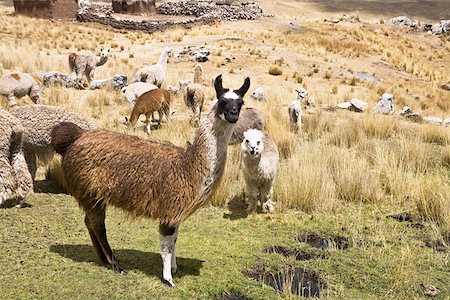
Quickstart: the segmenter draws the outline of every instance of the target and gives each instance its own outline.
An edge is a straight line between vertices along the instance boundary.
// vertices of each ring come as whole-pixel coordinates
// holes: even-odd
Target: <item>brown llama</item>
[[[143,140],[136,137],[103,130],[84,131],[75,124],[65,123],[55,126],[52,132],[52,144],[56,152],[62,154],[62,167],[68,191],[74,196],[86,213],[85,222],[91,237],[97,255],[103,262],[111,264],[114,271],[120,273],[124,272],[117,259],[114,255],[107,240],[105,224],[105,212],[108,205],[119,207],[127,211],[133,216],[137,217],[141,216],[159,220],[160,246],[163,265],[163,280],[173,287],[172,272],[176,272],[175,244],[178,236],[179,225],[205,203],[218,187],[224,170],[227,154],[227,147],[235,124],[238,120],[243,101],[243,97],[251,85],[248,77],[241,88],[235,91],[222,88],[222,75],[218,75],[214,84],[218,99],[196,132],[194,142],[186,148]]]
[[[146,129],[148,134],[152,133],[151,132],[151,125],[150,118],[154,112],[158,112],[159,116],[158,125],[160,125],[163,114],[169,121],[170,113],[170,106],[171,98],[170,93],[166,90],[158,88],[147,92],[141,95],[137,100],[132,110],[130,117],[130,125],[134,127],[139,119],[140,115],[145,114],[146,118]]]

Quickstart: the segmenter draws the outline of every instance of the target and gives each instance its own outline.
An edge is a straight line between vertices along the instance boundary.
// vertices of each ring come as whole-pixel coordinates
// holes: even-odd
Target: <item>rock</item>
[[[361,100],[354,98],[350,100],[350,102],[352,106],[349,109],[356,112],[362,112],[368,108],[368,103],[365,102]]]
[[[336,24],[340,22],[340,19],[338,18],[334,18],[330,20],[332,21],[331,22]]]
[[[340,102],[342,103],[338,103],[337,106],[338,108],[343,109],[348,109],[353,105],[349,102]]]
[[[418,113],[409,113],[411,114],[406,114],[405,117],[406,118],[410,121],[417,123],[423,123],[423,119],[421,115]]]
[[[431,33],[437,35],[445,33],[450,32],[450,20],[441,20],[440,22],[436,24],[432,24],[430,28],[430,24],[425,24],[428,26],[424,26],[424,30],[429,31],[431,31]]]
[[[375,105],[373,109],[375,113],[386,114],[390,114],[394,112],[394,102],[393,97],[391,94],[385,93],[380,97],[379,102]]]
[[[266,97],[263,88],[259,87],[255,89],[251,95],[251,97],[253,100],[260,101],[266,101]]]
[[[446,127],[450,127],[450,118],[446,118],[445,120],[444,118],[443,125]]]
[[[119,90],[126,86],[127,84],[127,76],[122,74],[117,74],[112,77],[112,78],[108,79],[96,80],[91,81],[89,88],[92,90],[94,89],[98,89],[106,87],[111,87],[112,89]]]
[[[448,84],[442,84],[441,87],[443,90],[450,91],[450,83]]]
[[[434,116],[429,116],[422,119],[424,120],[424,121],[430,124],[439,125],[441,125],[443,121],[441,118]]]
[[[398,17],[391,18],[389,22],[392,24],[394,24],[406,26],[414,28],[417,28],[418,24],[418,21],[413,19],[411,19],[405,16],[398,16]]]
[[[193,61],[201,62],[205,62],[209,60],[208,56],[210,55],[210,50],[204,47],[200,47],[200,48],[192,52],[191,55],[190,59]]]
[[[357,72],[354,77],[357,79],[364,81],[371,82],[376,82],[377,80],[377,78],[371,75],[364,72]]]
[[[412,113],[412,111],[410,107],[406,106],[405,105],[400,113],[401,116],[404,116]]]
[[[432,285],[427,285],[421,284],[421,285],[424,289],[424,294],[431,297],[435,297],[439,292],[439,289],[436,287]]]
[[[298,30],[301,29],[301,25],[297,23],[293,22],[290,22],[289,25],[290,28],[294,30]]]

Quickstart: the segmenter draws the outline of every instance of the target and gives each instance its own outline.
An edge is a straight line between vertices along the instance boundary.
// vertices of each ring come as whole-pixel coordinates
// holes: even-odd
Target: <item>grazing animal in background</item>
[[[240,116],[238,121],[234,129],[232,136],[230,140],[230,145],[235,144],[241,143],[244,138],[244,132],[248,130],[253,129],[264,130],[264,117],[262,112],[254,108],[246,108],[241,110]]]
[[[162,52],[159,57],[157,64],[152,65],[144,67],[137,71],[133,79],[132,83],[139,82],[145,82],[156,85],[160,89],[165,80],[167,72],[167,64],[168,58],[171,53],[172,49],[170,47],[166,47]]]
[[[297,100],[293,101],[288,108],[289,117],[291,130],[294,131],[301,130],[302,126],[302,102],[304,98],[308,96],[308,92],[303,88],[301,88],[294,90],[298,93],[297,97]]]
[[[201,114],[205,98],[204,87],[200,84],[195,83],[191,83],[186,86],[184,96],[184,101],[186,105],[190,110],[191,118],[191,126],[197,126],[200,124]]]
[[[206,80],[203,79],[203,69],[201,65],[197,64],[194,68],[193,70],[194,72],[194,79],[193,83],[195,83],[203,85],[208,87],[211,83],[210,81]]]
[[[166,116],[168,120],[170,116],[170,106],[171,98],[170,93],[166,90],[158,88],[154,90],[149,91],[141,95],[137,100],[131,113],[129,122],[131,126],[135,126],[141,114],[145,114],[146,118],[146,130],[149,135],[151,132],[151,125],[150,118],[154,112],[158,112],[159,118],[158,125],[160,125],[163,115],[167,115]]]
[[[104,65],[107,61],[110,53],[110,49],[101,49],[101,53],[98,58],[95,53],[87,51],[83,51],[78,53],[70,53],[68,61],[69,61],[69,66],[72,73],[72,77],[80,83],[84,74],[87,78],[89,85],[94,78],[94,72],[97,67]]]
[[[72,123],[64,123],[55,127],[52,132],[52,145],[56,151],[62,155],[62,168],[68,191],[75,197],[86,214],[85,221],[96,253],[103,262],[110,264],[115,272],[124,273],[107,240],[105,224],[105,212],[108,205],[120,207],[136,217],[141,216],[159,220],[160,244],[163,267],[163,281],[174,287],[172,273],[177,269],[175,249],[180,223],[192,214],[205,203],[218,187],[225,167],[228,143],[232,133],[234,125],[238,120],[243,98],[250,85],[250,78],[246,79],[240,90],[223,89],[221,75],[215,79],[215,88],[218,100],[196,131],[193,143],[186,148],[143,140],[135,136],[126,135],[104,130],[85,131]]]
[[[246,185],[246,189],[245,193],[248,206],[247,212],[252,213],[256,212],[258,200],[261,202],[262,208],[270,212],[274,212],[274,204],[272,200],[273,188],[273,184],[277,171],[279,159],[279,153],[276,145],[269,137],[259,130],[252,129],[244,132],[244,140],[242,143],[241,168]]]
[[[40,95],[41,87],[43,83],[42,79],[36,74],[20,73],[12,73],[4,75],[0,79],[0,95],[6,97],[10,107],[16,106],[17,102],[16,98],[21,98],[27,95],[33,100],[33,102],[38,104],[41,103],[40,99]]]
[[[51,140],[50,136],[52,128],[56,125],[62,122],[71,122],[76,124],[86,130],[95,128],[94,123],[89,119],[77,112],[71,111],[62,107],[46,105],[27,105],[23,106],[18,106],[11,109],[10,113],[19,119],[24,129],[23,136],[23,149],[29,170],[34,182],[37,168],[37,157],[45,166],[53,159],[54,151],[51,145]]]
[[[136,82],[122,88],[121,91],[122,94],[127,100],[130,104],[132,110],[134,106],[137,99],[144,93],[158,88],[156,85],[143,82]]]
[[[33,190],[33,182],[27,166],[22,148],[22,137],[24,130],[21,123],[18,119],[8,112],[0,109],[0,205],[3,205],[7,200],[15,198],[19,200],[17,207],[23,207],[25,204],[25,199]]]

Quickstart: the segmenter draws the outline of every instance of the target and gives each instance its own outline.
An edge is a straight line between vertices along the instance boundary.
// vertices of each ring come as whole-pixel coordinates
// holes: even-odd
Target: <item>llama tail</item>
[[[58,153],[64,156],[67,149],[69,147],[80,137],[84,130],[77,125],[73,123],[67,122],[63,122],[53,127],[51,134],[51,144],[54,150]]]

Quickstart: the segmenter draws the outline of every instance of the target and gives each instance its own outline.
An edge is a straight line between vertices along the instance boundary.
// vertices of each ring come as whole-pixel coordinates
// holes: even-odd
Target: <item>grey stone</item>
[[[384,93],[380,98],[378,102],[374,107],[373,109],[375,113],[386,114],[390,114],[394,112],[394,100],[392,95],[387,93]]]
[[[450,91],[450,84],[442,84],[441,87],[443,90]]]
[[[423,118],[425,122],[430,123],[428,124],[440,125],[444,122],[443,121],[441,118],[434,116],[428,116]]]
[[[361,112],[365,111],[368,107],[368,103],[365,102],[356,98],[352,98],[350,102],[351,104],[354,108],[353,110],[357,112]]]
[[[450,118],[446,118],[445,120],[444,118],[443,125],[446,127],[450,127]]]
[[[338,108],[343,109],[348,109],[353,105],[349,102],[340,102],[342,103],[338,103],[337,106]]]
[[[411,19],[405,16],[399,16],[391,19],[390,18],[390,23],[393,24],[401,25],[410,27],[415,28],[417,28],[418,24],[418,21],[414,19]]]
[[[404,116],[412,113],[412,111],[410,107],[408,106],[404,106],[401,112],[400,111],[400,115]]]
[[[373,82],[377,81],[377,78],[371,75],[364,72],[359,72],[355,73],[355,78],[361,80],[369,82]]]

